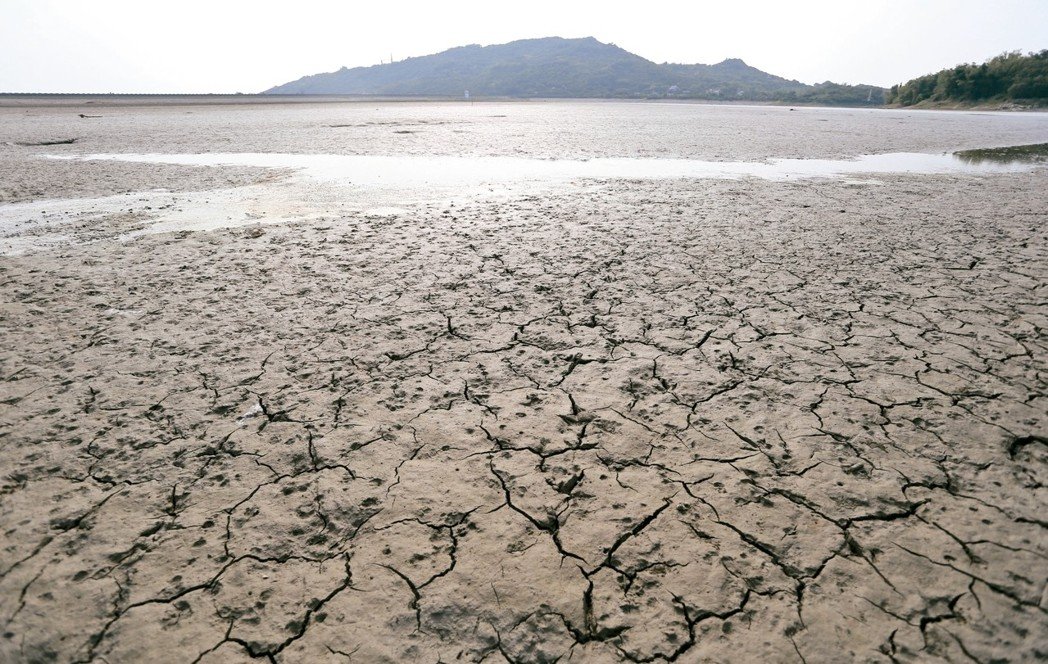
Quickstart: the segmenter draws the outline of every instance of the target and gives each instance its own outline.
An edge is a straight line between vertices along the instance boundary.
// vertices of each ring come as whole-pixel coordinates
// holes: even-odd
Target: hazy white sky
[[[641,2],[538,0],[512,2],[383,0],[0,0],[0,92],[255,92],[305,75],[326,71],[427,54],[470,43],[491,44],[536,36],[595,37],[657,62],[712,63],[734,56],[770,73],[810,83],[824,81],[888,85],[962,62],[980,61],[1007,50],[1040,50],[1048,47],[1048,0],[787,0],[647,1]]]

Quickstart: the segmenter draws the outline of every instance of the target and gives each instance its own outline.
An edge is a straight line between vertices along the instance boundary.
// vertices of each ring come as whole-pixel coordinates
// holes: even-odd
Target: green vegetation
[[[837,106],[882,106],[885,102],[886,90],[877,86],[837,84],[828,81],[823,83],[816,84],[799,91],[788,91],[779,100],[792,103]]]
[[[1009,102],[1041,104],[1048,103],[1048,49],[1025,55],[1018,51],[1002,54],[982,64],[965,64],[914,79],[902,85],[893,86],[888,93],[886,102],[907,106],[923,103],[964,103]]]
[[[969,163],[980,163],[987,162],[1010,163],[1018,162],[1041,163],[1048,161],[1048,143],[1012,146],[996,148],[985,148],[960,151],[953,153],[958,157]]]
[[[800,104],[883,105],[884,89],[870,86],[848,86],[829,83],[811,86],[761,71],[736,58],[713,64],[657,64],[611,44],[602,43],[593,38],[567,39],[553,37],[518,41],[485,47],[472,45],[393,63],[313,75],[267,90],[265,94],[342,94],[392,96],[441,96],[462,97],[466,89],[475,97],[698,99],[732,101],[774,101]]]

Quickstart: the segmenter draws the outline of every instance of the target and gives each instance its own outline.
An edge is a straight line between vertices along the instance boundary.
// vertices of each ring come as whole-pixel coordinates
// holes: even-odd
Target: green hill
[[[455,48],[433,55],[411,58],[399,62],[312,75],[267,90],[264,94],[342,94],[396,96],[462,96],[467,89],[475,96],[506,97],[617,98],[683,98],[831,103],[817,98],[818,86],[810,86],[760,71],[735,58],[714,65],[657,64],[611,44],[602,43],[593,38],[571,39],[554,37],[487,46],[472,45]],[[847,103],[879,105],[883,102],[883,89],[871,86],[837,86],[836,95]]]
[[[913,79],[904,84],[893,86],[888,93],[886,102],[908,106],[916,104],[1013,102],[1040,105],[1048,104],[1048,49],[1025,55],[1017,51],[1000,55],[982,64],[964,64]]]

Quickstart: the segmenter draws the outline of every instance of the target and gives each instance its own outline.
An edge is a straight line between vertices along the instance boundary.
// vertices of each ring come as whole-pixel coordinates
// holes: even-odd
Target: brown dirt
[[[450,206],[418,205],[405,214],[108,240],[0,259],[0,605],[0,660],[29,662],[434,661],[584,662],[651,661],[1039,661],[1048,654],[1048,541],[1045,536],[1047,188],[1039,172],[987,177],[887,177],[877,186],[831,181],[610,181],[552,195]]]

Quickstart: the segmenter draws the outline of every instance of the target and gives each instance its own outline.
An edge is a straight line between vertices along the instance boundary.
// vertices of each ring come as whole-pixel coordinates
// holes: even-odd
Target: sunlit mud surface
[[[557,181],[585,178],[654,179],[681,178],[710,179],[736,179],[744,177],[771,179],[834,177],[850,174],[880,174],[903,173],[932,174],[977,174],[1026,171],[1033,168],[1023,157],[1044,153],[1044,146],[966,151],[963,158],[952,154],[900,153],[862,155],[849,159],[772,159],[764,162],[748,161],[741,162],[662,158],[596,158],[584,160],[507,157],[357,156],[265,153],[143,154],[90,154],[80,158],[86,161],[123,161],[141,163],[198,166],[241,166],[298,169],[315,180],[374,186],[459,186],[532,180]],[[988,155],[982,162],[971,159],[971,155]],[[62,156],[46,155],[54,159],[70,159]]]
[[[325,180],[282,156],[340,153],[287,127],[344,124],[361,131],[441,131],[450,111],[408,104],[387,108],[119,109],[122,135],[99,129],[70,146],[4,147],[0,169],[15,174],[0,219],[10,254],[0,259],[0,661],[118,662],[145,661],[828,662],[1041,661],[1048,652],[1048,542],[1045,531],[1048,190],[1044,171],[844,174],[813,178],[602,176],[471,180],[381,187]],[[582,128],[573,136],[529,126],[533,161],[639,156],[729,162],[848,156],[1043,142],[1044,116],[862,112],[760,109],[653,110],[651,146],[692,145],[658,155],[628,155],[638,104],[476,105],[477,114],[555,116]],[[215,154],[271,152],[274,162],[216,166],[83,160],[90,154],[200,154],[208,149],[201,126],[236,127],[229,115],[244,121],[237,143],[211,146]],[[15,141],[86,134],[77,116],[29,121],[9,109],[0,118]],[[928,135],[905,147],[882,124],[900,119],[924,127]],[[767,137],[693,132],[693,123],[727,127],[732,112],[741,130],[764,125]],[[380,158],[470,156],[446,150],[361,151]],[[513,130],[476,121],[471,131],[512,145]],[[185,226],[207,206],[221,224]],[[512,158],[490,138],[481,156]],[[62,147],[76,160],[40,159]]]
[[[225,168],[219,173],[170,165],[144,166],[120,162],[50,163],[39,160],[40,153],[79,155],[106,153],[280,153],[333,155],[522,157],[532,159],[583,159],[621,157],[694,159],[712,161],[762,161],[770,159],[849,159],[861,155],[910,152],[935,153],[1046,142],[1048,114],[758,107],[665,103],[590,102],[446,103],[371,103],[202,106],[95,107],[0,107],[0,202],[95,196],[159,189],[189,191],[244,184],[257,172]]]
[[[178,195],[164,190],[98,198],[41,201],[0,206],[0,253],[17,254],[116,236],[124,240],[150,233],[208,230],[252,224],[333,219],[332,212],[373,214],[405,204],[460,200],[491,200],[549,193],[586,184],[588,180],[629,179],[736,179],[749,177],[776,180],[853,176],[852,183],[880,184],[870,176],[901,173],[932,174],[988,174],[1031,171],[1038,166],[1026,159],[960,157],[952,154],[898,153],[863,155],[848,160],[792,159],[738,162],[644,158],[598,158],[583,160],[545,160],[516,157],[325,155],[267,153],[208,153],[200,154],[95,154],[78,157],[46,155],[42,158],[90,162],[109,161],[202,167],[268,168],[300,177],[271,176],[266,183]]]

